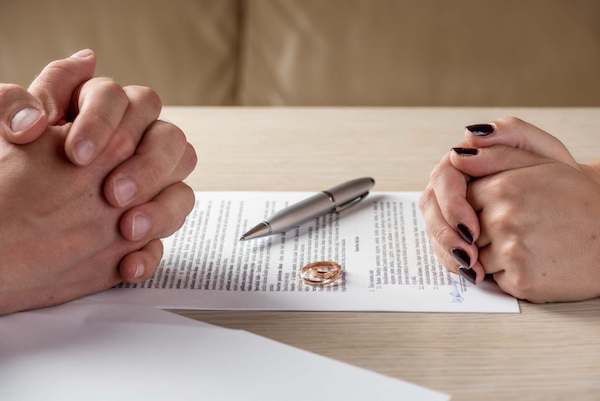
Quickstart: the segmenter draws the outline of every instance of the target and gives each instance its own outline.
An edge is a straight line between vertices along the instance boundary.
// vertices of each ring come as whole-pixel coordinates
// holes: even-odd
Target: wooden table
[[[521,302],[522,313],[517,315],[415,313],[233,312],[180,311],[184,316],[231,328],[244,329],[269,338],[393,377],[400,378],[451,394],[453,400],[600,400],[600,300],[579,303],[538,305]],[[430,170],[444,152],[461,139],[465,124],[483,122],[504,115],[515,115],[535,123],[562,139],[581,162],[600,157],[600,109],[375,108],[166,108],[163,117],[182,126],[199,154],[199,164],[189,181],[196,190],[318,190],[350,178],[369,175],[377,179],[376,191],[421,190],[426,184]]]

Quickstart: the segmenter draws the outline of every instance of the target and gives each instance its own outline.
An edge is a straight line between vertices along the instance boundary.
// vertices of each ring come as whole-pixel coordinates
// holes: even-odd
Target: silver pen
[[[277,233],[282,233],[287,231],[319,216],[333,212],[339,212],[359,202],[367,196],[372,188],[375,184],[375,179],[368,177],[363,177],[340,184],[330,189],[321,192],[284,209],[254,227],[244,234],[240,239],[241,241],[253,239]]]

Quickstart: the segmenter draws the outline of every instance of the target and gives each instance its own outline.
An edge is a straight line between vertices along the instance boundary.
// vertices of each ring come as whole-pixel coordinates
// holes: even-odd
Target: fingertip
[[[473,265],[472,269],[476,272],[476,277],[475,284],[478,285],[485,280],[485,271],[483,267],[479,261],[478,261]]]
[[[48,120],[42,104],[37,98],[19,85],[11,84],[0,84],[0,135],[11,143],[18,144],[25,144],[33,141],[39,137],[43,131],[47,128]]]
[[[150,233],[153,226],[151,217],[140,208],[130,210],[122,216],[120,223],[120,231],[122,236],[129,241],[140,241],[146,238]]]
[[[95,53],[92,49],[86,48],[78,51],[74,53],[69,57],[78,59],[85,60],[95,59]]]
[[[120,206],[116,198],[115,193],[115,181],[112,173],[109,177],[104,180],[103,191],[105,199],[112,207],[119,208]]]
[[[141,249],[128,255],[123,258],[119,266],[119,273],[123,281],[127,283],[139,283],[144,281],[153,276],[161,260],[163,251],[163,246],[161,240],[152,240]]]
[[[475,239],[471,229],[466,225],[462,223],[458,223],[456,229],[456,230],[460,236],[467,244],[472,245],[473,245]]]
[[[481,156],[485,149],[469,147],[470,148],[452,148],[449,157],[450,162],[452,166],[467,176],[479,176],[480,172],[480,166],[482,158]]]
[[[78,166],[86,166],[92,163],[98,154],[97,147],[95,143],[88,139],[84,138],[76,141],[70,140],[65,141],[65,152],[70,161],[74,164]]]
[[[130,210],[123,214],[119,222],[119,230],[123,238],[129,241],[133,241],[132,234],[133,231],[132,228],[133,212]]]
[[[97,60],[95,52],[91,49],[88,48],[77,51],[66,59],[71,61],[77,63],[79,69],[91,78],[95,73],[96,66]]]
[[[153,275],[156,268],[156,265],[149,264],[151,258],[147,251],[141,249],[140,251],[127,255],[122,261],[119,267],[119,273],[123,282],[133,284],[143,282]]]
[[[30,143],[38,139],[47,128],[48,126],[48,118],[44,111],[38,111],[39,115],[35,118],[30,118],[29,121],[19,121],[15,124],[14,120],[25,119],[28,117],[18,116],[22,111],[15,113],[12,119],[13,124],[2,131],[4,138],[11,143],[21,145]],[[22,126],[27,126],[23,128]]]
[[[95,73],[96,65],[96,56],[92,49],[83,49],[76,52],[71,56],[53,61],[46,65],[41,72],[34,80],[29,87],[29,92],[37,98],[41,103],[47,114],[51,124],[64,120],[67,113],[70,107],[75,94],[78,90],[79,86],[93,77]]]
[[[139,282],[141,277],[143,277],[145,270],[145,266],[143,262],[140,257],[133,257],[133,255],[128,255],[121,263],[119,270],[120,275],[123,282],[128,283],[135,283]]]

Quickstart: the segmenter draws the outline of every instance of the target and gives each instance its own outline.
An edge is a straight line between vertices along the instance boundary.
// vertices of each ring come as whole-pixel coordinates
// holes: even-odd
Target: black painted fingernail
[[[462,239],[468,243],[469,245],[473,244],[473,237],[470,231],[467,226],[461,223],[460,222],[457,226],[457,230]]]
[[[469,268],[461,268],[463,267],[459,268],[459,274],[464,278],[473,284],[476,284],[476,273],[473,269]]]
[[[470,257],[467,252],[460,248],[454,248],[450,251],[454,257],[459,263],[461,267],[470,268]]]
[[[452,148],[452,150],[461,156],[470,156],[477,155],[479,151],[478,149],[474,148],[469,148],[456,147]]]
[[[494,131],[494,126],[490,124],[474,124],[472,125],[466,126],[466,129],[476,136],[486,136],[492,134]]]

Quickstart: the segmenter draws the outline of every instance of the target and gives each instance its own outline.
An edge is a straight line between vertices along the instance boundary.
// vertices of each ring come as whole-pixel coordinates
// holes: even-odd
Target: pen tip
[[[254,227],[244,234],[241,236],[240,241],[250,240],[266,235],[270,234],[270,227],[267,223],[263,222],[261,222],[256,226]]]

